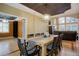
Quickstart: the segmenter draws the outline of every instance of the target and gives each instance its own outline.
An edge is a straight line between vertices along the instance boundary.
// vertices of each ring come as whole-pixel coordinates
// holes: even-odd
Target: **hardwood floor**
[[[20,52],[17,45],[16,39],[12,38],[4,40],[0,40],[0,56],[19,56]],[[79,56],[79,40],[75,41],[77,42],[66,41],[62,41],[62,45],[63,45],[61,52],[59,52],[58,56]]]
[[[6,39],[8,38],[5,39],[7,40],[3,39],[1,40],[0,38],[0,56],[8,55],[9,54],[17,50],[18,50],[18,48],[16,40],[17,39],[11,38]]]
[[[79,56],[79,41],[77,40],[76,42],[68,41],[63,41],[62,44],[63,46],[61,52],[60,51],[59,56]]]

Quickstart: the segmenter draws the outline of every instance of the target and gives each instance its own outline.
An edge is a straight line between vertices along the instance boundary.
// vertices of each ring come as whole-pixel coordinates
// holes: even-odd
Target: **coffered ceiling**
[[[21,3],[21,4],[34,10],[40,13],[45,14],[55,15],[63,13],[67,10],[71,8],[71,4],[69,3]]]

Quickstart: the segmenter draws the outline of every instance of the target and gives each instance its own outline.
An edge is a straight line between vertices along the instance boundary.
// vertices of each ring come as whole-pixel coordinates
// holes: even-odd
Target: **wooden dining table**
[[[43,38],[45,37],[38,38],[28,39],[31,40],[35,41],[38,45],[42,47],[41,52],[41,56],[46,56],[47,53],[46,52],[47,45],[52,42],[53,42],[54,37],[57,37],[57,35],[53,35],[49,37],[47,37]]]

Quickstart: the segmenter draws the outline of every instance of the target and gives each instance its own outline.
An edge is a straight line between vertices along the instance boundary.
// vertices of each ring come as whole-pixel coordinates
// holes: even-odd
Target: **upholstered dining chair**
[[[31,40],[27,42],[27,45],[25,45],[25,49],[27,50],[27,55],[30,56],[38,55],[38,56],[42,55],[40,54],[41,50],[41,47],[38,45],[37,44],[35,41]]]
[[[24,43],[21,45],[20,43],[18,46],[20,50],[20,55],[27,56],[33,56],[37,55],[40,56],[41,47],[37,45],[35,41],[30,41],[26,42],[24,39]],[[20,48],[20,46],[21,46],[21,47]]]
[[[20,56],[25,56],[26,55],[26,51],[22,43],[21,44],[21,39],[17,39],[18,46],[20,51]]]
[[[58,37],[55,37],[52,43],[50,43],[47,47],[47,55],[57,55],[58,53],[58,47],[59,49],[58,44]]]
[[[65,34],[60,34],[58,37],[58,44],[59,50],[60,52],[62,47],[62,43],[63,35]]]

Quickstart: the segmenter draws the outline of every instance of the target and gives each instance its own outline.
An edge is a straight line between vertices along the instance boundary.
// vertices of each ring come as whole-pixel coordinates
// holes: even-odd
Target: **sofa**
[[[53,33],[54,35],[58,35],[63,34],[63,36],[62,40],[75,41],[78,39],[77,32],[78,31],[54,31]]]

